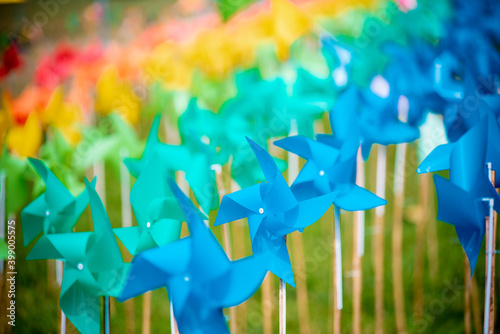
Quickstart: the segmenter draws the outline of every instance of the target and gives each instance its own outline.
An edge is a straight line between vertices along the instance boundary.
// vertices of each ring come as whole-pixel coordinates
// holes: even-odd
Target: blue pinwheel
[[[94,227],[94,232],[63,233],[43,235],[35,245],[27,258],[28,260],[51,259],[59,259],[65,262],[60,298],[60,307],[64,313],[81,333],[100,333],[101,296],[117,296],[126,273],[128,265],[123,261],[105,209],[93,185],[85,180],[91,208]]]
[[[344,141],[350,137],[354,137],[358,143],[361,142],[363,158],[367,159],[371,150],[371,146],[375,143],[383,145],[395,144],[413,141],[419,137],[419,130],[409,124],[402,122],[398,119],[397,104],[397,97],[390,94],[386,97],[382,97],[376,94],[369,89],[361,90],[352,84],[339,97],[333,108],[330,111],[330,123],[334,134],[339,140]]]
[[[478,136],[487,138],[484,149],[486,149],[484,163],[491,162],[493,170],[500,170],[500,129],[493,113],[484,103],[480,103],[481,108],[480,113],[482,116],[476,126],[481,122],[487,122],[487,127],[485,133],[479,133],[475,132]],[[427,156],[420,165],[417,170],[419,174],[424,173],[441,171],[450,169],[451,163],[451,155],[456,146],[461,145],[457,142],[450,142],[452,143],[443,144],[438,146],[431,152]],[[495,187],[500,187],[500,173],[495,173]],[[479,143],[480,138],[476,138]]]
[[[252,148],[263,171],[267,182],[260,183],[230,194],[223,197],[219,211],[215,222],[215,226],[248,217],[248,222],[253,252],[256,256],[264,258],[267,269],[294,287],[294,280],[293,273],[284,236],[295,231],[301,231],[319,219],[326,211],[338,193],[332,192],[324,195],[301,201],[297,199],[289,187],[271,156],[253,141],[247,138],[249,143]]]
[[[469,260],[472,275],[476,265],[485,232],[485,218],[490,213],[484,198],[494,198],[494,210],[500,212],[500,198],[488,177],[486,164],[490,162],[498,168],[498,141],[498,125],[491,126],[491,117],[484,117],[455,143],[439,146],[424,160],[419,168],[419,172],[428,172],[450,168],[450,179],[448,180],[435,174],[434,178],[438,201],[438,219],[455,226],[459,240],[466,253]],[[493,161],[488,160],[495,156]],[[491,131],[496,127],[491,136]]]
[[[119,302],[155,289],[166,287],[174,308],[174,314],[181,333],[229,333],[222,309],[238,305],[248,299],[258,288],[262,282],[267,272],[259,258],[252,256],[235,261],[230,261],[219,243],[208,227],[206,227],[194,205],[180,190],[174,182],[170,181],[171,189],[176,198],[190,230],[190,236],[163,246],[142,252],[133,259],[131,271],[120,297]]]
[[[43,232],[45,234],[66,233],[71,232],[76,223],[88,204],[89,200],[87,191],[83,191],[76,199],[70,192],[52,172],[47,167],[42,161],[29,157],[29,161],[43,180],[46,186],[45,192],[43,193],[21,211],[21,218],[23,226],[23,240],[24,246],[28,245],[39,235]]]
[[[302,200],[322,195],[336,191],[337,195],[333,200],[334,204],[340,208],[348,211],[367,210],[388,203],[369,191],[355,184],[356,159],[358,143],[353,141],[341,143],[332,136],[324,135],[318,136],[318,141],[299,135],[285,138],[274,142],[275,145],[298,155],[307,161],[292,185],[291,190],[298,199]]]
[[[337,308],[342,309],[342,268],[340,228],[340,209],[351,211],[366,210],[388,203],[369,191],[355,184],[356,164],[358,142],[351,140],[341,143],[333,136],[321,135],[318,141],[302,136],[292,136],[276,141],[275,145],[298,155],[307,161],[291,187],[292,191],[297,198],[302,199],[311,198],[336,191],[337,195],[333,200],[335,211],[336,267],[336,283],[338,291],[337,298]]]

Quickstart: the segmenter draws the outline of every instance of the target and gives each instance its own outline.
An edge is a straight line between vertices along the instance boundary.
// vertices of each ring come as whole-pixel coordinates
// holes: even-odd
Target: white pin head
[[[146,223],[146,227],[149,229],[151,227],[151,223],[149,221]]]
[[[50,215],[50,211],[48,210],[46,210],[45,215],[48,216]]]
[[[324,170],[320,170],[319,174],[320,176],[324,176],[325,174]]]
[[[190,279],[189,276],[185,276],[184,279],[186,282],[189,282]]]
[[[83,266],[84,267],[82,263],[78,263],[77,267],[79,270],[83,270]]]
[[[264,213],[264,209],[262,208],[260,208],[259,211],[260,214],[263,214]]]

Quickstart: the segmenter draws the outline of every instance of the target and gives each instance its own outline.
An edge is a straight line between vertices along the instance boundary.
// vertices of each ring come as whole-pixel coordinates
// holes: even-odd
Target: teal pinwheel
[[[64,268],[60,299],[60,306],[65,315],[81,333],[100,333],[101,296],[117,296],[122,287],[123,278],[125,277],[128,265],[123,261],[105,209],[94,187],[86,180],[86,190],[89,196],[94,228],[94,232],[86,232],[51,234],[44,235],[34,246],[27,258],[28,260],[51,259],[58,259],[64,261]]]
[[[251,140],[247,139],[254,152],[263,171],[267,182],[260,183],[233,193],[224,196],[215,222],[215,226],[247,217],[253,251],[255,255],[264,259],[267,269],[294,287],[294,280],[293,273],[284,236],[295,231],[301,231],[319,219],[326,211],[338,193],[334,192],[302,201],[298,200],[289,187],[272,158],[267,152]]]
[[[171,172],[178,171],[184,171],[186,179],[203,211],[207,213],[212,209],[218,207],[218,195],[215,180],[215,173],[211,168],[211,163],[206,152],[195,151],[196,149],[185,144],[179,145],[171,145],[160,142],[158,136],[158,132],[161,119],[161,115],[156,115],[147,138],[144,150],[140,158],[126,158],[124,161],[129,171],[133,176],[138,177],[143,171],[148,163],[156,152],[160,155],[165,163],[164,167]]]
[[[173,176],[167,167],[166,157],[160,155],[159,152],[155,152],[136,181],[131,191],[130,198],[137,222],[137,226],[119,228],[115,228],[114,231],[117,236],[123,243],[129,252],[134,255],[144,250],[163,245],[180,238],[183,217],[178,207],[177,201],[171,192],[167,179]]]
[[[222,309],[238,305],[248,299],[260,286],[267,272],[260,258],[252,256],[231,262],[227,257],[224,250],[208,227],[204,224],[197,210],[192,203],[180,190],[174,182],[170,180],[171,188],[185,217],[190,232],[190,236],[157,248],[152,249],[142,252],[133,259],[129,276],[118,301],[122,301],[137,296],[151,290],[166,286],[170,299],[173,304],[174,314],[181,333],[230,333]]]
[[[87,191],[83,191],[76,199],[61,182],[47,167],[42,161],[30,157],[28,160],[43,180],[46,186],[45,192],[38,197],[24,208],[21,212],[21,217],[23,228],[23,242],[25,246],[29,245],[34,239],[42,233],[45,234],[70,233],[88,204],[89,200]]]

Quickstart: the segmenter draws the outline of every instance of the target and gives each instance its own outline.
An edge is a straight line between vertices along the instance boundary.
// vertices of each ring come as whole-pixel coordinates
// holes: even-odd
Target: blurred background
[[[240,134],[246,134],[267,147],[286,175],[288,154],[270,143],[290,133],[290,119],[297,119],[298,133],[311,137],[318,133],[332,133],[327,114],[348,84],[372,90],[375,76],[382,75],[393,90],[415,91],[418,99],[425,100],[424,88],[436,58],[448,49],[468,59],[456,45],[453,33],[470,28],[468,38],[474,40],[484,31],[474,26],[474,18],[464,16],[469,8],[460,1],[400,0],[275,0],[271,1],[225,0],[129,1],[40,0],[36,1],[0,1],[0,142],[3,150],[0,162],[6,192],[5,217],[17,221],[16,258],[17,320],[15,328],[8,325],[4,316],[0,321],[0,333],[60,333],[59,287],[54,261],[25,261],[32,246],[23,247],[20,211],[43,191],[44,185],[25,158],[40,157],[74,195],[83,190],[83,177],[100,176],[100,189],[113,227],[122,227],[124,201],[129,199],[121,193],[124,177],[133,185],[134,178],[123,172],[123,157],[140,157],[155,114],[163,114],[159,134],[162,143],[197,146],[191,142],[216,142],[215,161],[222,161],[226,193],[262,181],[262,175],[252,169],[256,162]],[[405,324],[409,333],[464,333],[464,291],[467,280],[464,273],[464,255],[453,226],[435,221],[437,205],[431,178],[415,173],[420,162],[432,148],[447,141],[441,109],[426,106],[406,116],[412,127],[420,129],[421,138],[408,144],[404,178],[403,248],[397,258],[402,258],[403,295]],[[331,208],[323,218],[300,235],[297,231],[288,240],[298,288],[287,287],[287,333],[333,333],[333,212]],[[375,332],[374,267],[384,266],[384,329],[388,334],[396,331],[392,268],[392,227],[395,145],[388,145],[387,162],[384,264],[376,264],[373,257],[375,225],[374,210],[366,212],[365,254],[362,260],[361,333]],[[111,331],[115,333],[157,333],[170,331],[169,304],[165,288],[152,292],[149,328],[144,328],[143,296],[123,304],[111,300]],[[278,278],[269,274],[273,298],[263,314],[261,290],[237,309],[237,333],[264,333],[264,317],[271,319],[272,333],[278,332]],[[353,213],[342,213],[342,246],[344,289],[344,307],[341,317],[341,333],[353,332],[353,240]],[[481,332],[485,256],[480,256],[472,283],[472,332]],[[252,254],[246,220],[232,223],[233,260]],[[375,193],[378,144],[365,162],[366,188]],[[314,110],[290,111],[291,98],[314,100]],[[90,209],[85,210],[74,231],[91,230]],[[209,205],[211,229],[222,244],[222,228],[213,226],[218,207]],[[7,305],[6,286],[2,284],[1,309]],[[495,4],[481,8],[483,14],[497,12]],[[198,116],[187,116],[192,100]],[[125,261],[133,259],[119,241]],[[191,190],[189,195],[203,207],[202,200]],[[245,114],[244,120],[230,118],[237,113]],[[68,334],[77,330],[68,322]],[[220,144],[231,141],[230,151]],[[461,73],[454,73],[455,79],[461,82]],[[182,237],[189,233],[183,225]],[[498,35],[498,26],[490,29]]]

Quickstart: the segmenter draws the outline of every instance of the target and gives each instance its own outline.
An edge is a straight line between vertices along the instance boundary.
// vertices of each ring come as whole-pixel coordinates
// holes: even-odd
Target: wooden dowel
[[[273,315],[273,297],[274,293],[273,292],[272,277],[270,273],[267,273],[262,285],[262,301],[263,323],[263,334],[273,334],[273,321],[272,323]]]
[[[279,281],[279,333],[282,334],[286,334],[286,282],[284,282],[281,278]],[[286,236],[284,236],[285,240],[286,243]]]
[[[393,294],[395,309],[396,327],[398,333],[406,333],[406,321],[404,301],[403,274],[402,262],[403,260],[403,223],[404,201],[405,190],[404,186],[405,176],[405,163],[407,144],[404,143],[396,145],[394,182],[393,195],[394,193],[393,204],[392,235],[392,262]]]
[[[297,232],[292,234],[293,251],[295,263],[295,268],[300,268],[300,272],[296,274],[297,307],[299,320],[299,330],[300,334],[309,334],[310,332],[309,305],[307,289],[307,279],[306,272],[304,255],[302,234]]]
[[[416,320],[423,318],[424,306],[424,288],[423,284],[424,268],[425,245],[426,237],[427,221],[431,216],[429,213],[429,197],[431,196],[430,189],[430,183],[431,173],[424,173],[419,178],[419,201],[416,231],[415,259],[414,266],[413,295],[414,299],[413,306],[413,315]]]
[[[332,262],[333,268],[333,334],[341,334],[341,305],[339,305],[339,289],[337,277],[338,277],[338,267],[337,263],[338,259],[337,253],[338,249],[335,244],[335,239],[337,230],[334,223],[332,226],[333,230],[333,234],[332,232],[334,242],[333,249],[333,264]],[[334,217],[337,215],[334,208]]]
[[[230,229],[229,224],[222,224],[223,245],[227,255],[230,260],[233,258],[232,246],[230,238]],[[222,175],[222,165],[213,165],[211,168],[215,171],[217,188],[218,188],[219,200],[221,201],[223,196],[225,195],[225,189],[223,180]],[[230,320],[230,327],[231,333],[237,334],[238,330],[237,316],[237,312],[236,307],[229,308]]]
[[[469,285],[470,279],[470,267],[469,262],[464,250],[464,285],[465,289],[464,294],[464,328],[465,334],[471,334],[471,301],[470,303],[471,295],[471,291],[472,287]]]
[[[385,208],[384,206],[375,207],[375,219],[373,235],[374,258],[374,267],[375,285],[374,289],[375,299],[375,334],[384,334],[384,251],[384,240]],[[380,198],[385,198],[386,165],[386,147],[382,145],[378,145],[377,158],[377,164],[376,193]]]
[[[479,295],[477,280],[475,275],[471,278],[470,284],[471,290],[470,294],[472,303],[472,307],[473,321],[475,333],[481,333],[482,322],[481,320],[482,312]],[[470,278],[470,273],[469,276]]]
[[[353,283],[353,316],[352,321],[353,325],[352,332],[354,334],[361,334],[361,322],[362,272],[361,260],[364,253],[364,239],[365,235],[364,231],[365,217],[364,211],[355,211],[353,214],[353,250],[352,267],[353,275],[352,273]],[[364,163],[361,152],[361,147],[359,147],[357,156],[356,183],[359,187],[364,187],[365,183],[364,178]]]
[[[147,334],[151,333],[151,324],[150,320],[151,318],[151,296],[152,292],[148,290],[143,296],[143,303],[142,324],[142,334]]]

